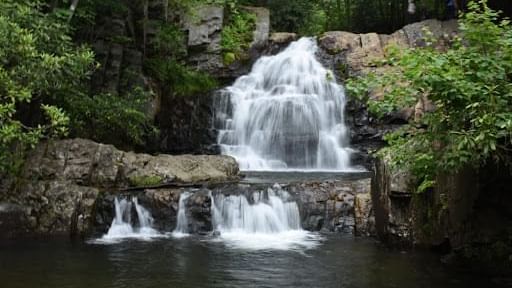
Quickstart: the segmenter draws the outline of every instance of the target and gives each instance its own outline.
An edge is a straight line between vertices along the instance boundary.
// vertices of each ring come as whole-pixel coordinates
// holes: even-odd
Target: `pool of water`
[[[362,168],[359,170],[354,170],[353,172],[325,171],[242,171],[243,176],[241,183],[251,184],[264,183],[270,184],[277,183],[285,183],[302,182],[313,181],[318,182],[338,180],[357,180],[371,178],[373,172],[366,171]]]
[[[112,245],[53,239],[0,242],[0,287],[8,288],[23,287],[59,288],[72,287],[270,287],[373,287],[502,287],[484,275],[444,266],[437,255],[417,252],[401,252],[384,249],[371,240],[334,235],[320,235],[319,244],[306,248],[286,250],[258,249],[240,249],[214,237],[194,236],[177,239],[171,237],[146,240],[125,240]]]

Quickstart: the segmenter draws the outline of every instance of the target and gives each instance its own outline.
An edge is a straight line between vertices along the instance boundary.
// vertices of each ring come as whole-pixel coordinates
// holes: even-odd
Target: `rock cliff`
[[[333,31],[324,33],[318,40],[321,49],[318,56],[323,64],[334,72],[341,84],[350,77],[367,75],[369,72],[384,73],[387,67],[377,67],[378,61],[382,61],[386,55],[386,45],[393,44],[405,48],[424,45],[425,28],[432,33],[432,37],[439,40],[438,45],[445,45],[457,32],[458,27],[456,21],[449,21],[428,20],[408,25],[390,35],[372,33],[362,34],[357,34],[341,31]],[[368,152],[376,150],[384,145],[382,137],[385,133],[405,123],[412,117],[429,110],[431,106],[428,101],[421,101],[417,105],[388,115],[383,119],[377,119],[369,114],[365,103],[349,97],[346,112],[346,121],[350,128],[351,138],[351,145],[362,152],[353,159],[355,163],[362,164],[371,169],[372,164],[367,158]],[[371,97],[377,99],[383,96],[379,91],[373,91]]]

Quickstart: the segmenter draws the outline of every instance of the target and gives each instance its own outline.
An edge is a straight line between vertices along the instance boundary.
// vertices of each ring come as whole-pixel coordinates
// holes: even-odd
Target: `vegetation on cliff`
[[[379,89],[384,92],[384,98],[380,100],[368,99],[369,109],[380,116],[405,107],[413,107],[419,101],[432,101],[435,108],[432,112],[424,114],[420,119],[411,120],[409,124],[386,136],[389,146],[379,153],[389,154],[397,166],[408,169],[414,173],[421,182],[419,190],[423,190],[433,185],[435,177],[438,173],[451,173],[469,165],[479,167],[489,161],[495,161],[507,164],[512,163],[512,28],[508,20],[499,20],[499,14],[488,7],[485,0],[469,2],[469,10],[460,20],[461,38],[456,38],[448,48],[439,50],[432,39],[426,39],[426,46],[408,49],[390,48],[390,56],[381,64],[389,66],[383,74],[353,80],[348,86],[352,94],[368,97],[368,90]]]
[[[224,63],[229,65],[236,60],[243,60],[245,52],[250,48],[249,46],[252,41],[256,18],[255,15],[247,11],[236,9],[232,9],[229,14],[230,15],[228,23],[222,31],[221,43],[224,54]]]

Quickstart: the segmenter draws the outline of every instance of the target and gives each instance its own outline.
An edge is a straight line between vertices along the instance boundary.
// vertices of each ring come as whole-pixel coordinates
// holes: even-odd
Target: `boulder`
[[[185,28],[188,32],[188,46],[192,47],[199,46],[207,46],[210,51],[220,51],[220,36],[219,34],[222,28],[224,17],[224,10],[222,6],[205,5],[200,7],[191,15],[185,16],[184,25]]]
[[[271,34],[269,38],[269,41],[274,44],[288,44],[293,41],[297,40],[298,37],[296,33],[284,32],[275,32]]]
[[[374,230],[375,220],[372,212],[372,208],[371,193],[361,193],[355,195],[354,206],[355,230],[355,234],[359,236],[369,236],[375,234]]]
[[[413,233],[412,224],[411,198],[415,190],[410,173],[393,168],[389,163],[390,159],[377,158],[374,165],[375,173],[372,178],[371,193],[372,205],[375,217],[375,226],[376,232],[380,239],[392,245],[402,247],[408,247],[412,246]]]
[[[337,180],[315,181],[308,181],[300,183],[292,183],[283,188],[287,191],[297,200],[301,214],[303,228],[309,230],[316,231],[320,230],[336,232],[353,233],[361,235],[374,235],[373,220],[373,213],[371,210],[371,200],[365,202],[367,209],[363,211],[362,201],[359,212],[355,210],[355,202],[357,198],[365,197],[360,195],[369,195],[371,179],[357,179],[355,180]],[[363,223],[366,225],[363,230]]]
[[[185,155],[175,156],[162,154],[154,156],[147,154],[140,154],[117,150],[114,146],[101,144],[85,139],[69,139],[65,140],[45,143],[38,146],[29,156],[23,175],[24,179],[51,180],[70,181],[78,185],[106,188],[115,187],[145,186],[165,184],[175,181],[185,183],[205,181],[213,181],[218,182],[234,180],[238,178],[238,166],[235,160],[230,156]]]
[[[270,12],[268,9],[260,7],[244,7],[245,10],[256,15],[255,29],[253,33],[253,40],[250,45],[251,49],[261,49],[266,45],[269,38],[270,24]]]
[[[1,231],[12,236],[22,233],[29,232],[44,234],[59,234],[82,235],[89,233],[91,229],[92,209],[99,192],[98,188],[77,185],[71,181],[59,181],[61,180],[50,181],[42,180],[44,181],[30,182],[21,185],[14,194],[4,200],[4,207],[12,207],[5,213],[0,213],[0,222],[4,222],[7,227],[0,227]],[[10,227],[10,223],[18,223],[19,227]],[[16,219],[10,218],[13,214],[16,215]]]

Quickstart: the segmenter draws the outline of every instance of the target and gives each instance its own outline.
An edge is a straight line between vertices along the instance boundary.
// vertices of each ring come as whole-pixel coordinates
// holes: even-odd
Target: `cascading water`
[[[99,240],[109,242],[119,240],[126,238],[141,238],[146,239],[152,237],[161,236],[158,232],[152,228],[153,219],[149,211],[139,204],[137,198],[134,196],[132,200],[124,199],[119,200],[116,196],[114,203],[115,216],[107,233]],[[135,229],[132,225],[131,216],[133,207],[134,205],[139,225]]]
[[[180,196],[178,206],[177,223],[176,227],[172,234],[174,237],[178,238],[187,236],[189,231],[188,230],[188,221],[186,213],[186,200],[192,195],[188,192],[184,192],[180,194]]]
[[[133,200],[134,205],[136,210],[139,222],[139,234],[147,235],[151,235],[158,234],[158,232],[152,228],[153,223],[153,219],[151,215],[151,213],[138,203],[138,201],[137,197],[134,197]]]
[[[132,205],[131,201],[124,199],[119,200],[116,196],[114,202],[115,216],[109,229],[106,235],[104,235],[104,238],[118,238],[124,235],[130,235],[134,233],[133,228],[131,224],[131,209]]]
[[[233,247],[247,249],[277,249],[282,250],[300,248],[312,248],[318,244],[319,236],[301,229],[299,210],[296,202],[292,201],[289,194],[276,185],[272,188],[268,188],[266,192],[255,192],[250,199],[243,195],[231,195],[227,196],[220,194],[212,197],[212,214],[214,229],[220,234],[220,238]]]
[[[236,158],[242,170],[332,170],[341,171],[349,169],[350,150],[347,146],[347,130],[344,124],[345,95],[343,87],[337,84],[331,71],[324,68],[315,58],[317,48],[316,41],[311,38],[303,38],[295,42],[282,52],[274,56],[260,58],[254,65],[250,73],[237,79],[233,85],[221,91],[216,104],[215,125],[219,132],[217,141],[223,153]]]

